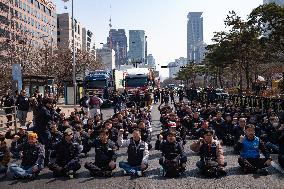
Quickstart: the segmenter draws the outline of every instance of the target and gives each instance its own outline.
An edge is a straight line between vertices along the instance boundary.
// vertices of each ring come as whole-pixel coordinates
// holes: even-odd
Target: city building
[[[118,68],[122,65],[126,64],[127,62],[127,39],[126,34],[124,29],[117,29],[119,30],[114,29],[110,29],[109,34],[109,36],[107,40],[108,47],[114,50],[115,52],[115,62],[116,68]]]
[[[72,48],[73,41],[72,22],[72,18],[68,13],[57,14],[57,39],[58,47],[67,47]],[[75,40],[75,50],[83,50],[83,28],[80,22],[75,19],[74,18],[74,22]]]
[[[263,0],[263,4],[270,3],[274,3],[279,5],[284,6],[284,0]]]
[[[147,60],[148,64],[147,64],[149,68],[154,68],[156,70],[155,60],[152,54],[150,54],[147,56]]]
[[[0,5],[0,40],[8,39],[14,41],[26,40],[30,41],[33,46],[37,47],[42,45],[48,43],[53,46],[56,46],[57,30],[57,21],[56,6],[49,0],[1,0]]]
[[[169,78],[174,78],[178,75],[177,74],[181,68],[181,67],[185,67],[187,64],[187,58],[181,57],[179,59],[175,59],[175,61],[174,62],[170,62],[168,65],[169,71]]]
[[[106,46],[104,46],[104,47],[100,49],[96,49],[96,53],[97,59],[101,59],[102,64],[104,69],[109,70],[115,69],[115,51]]]
[[[83,51],[92,52],[93,48],[94,48],[94,44],[93,33],[89,30],[85,28],[83,28],[82,31],[82,49]]]
[[[143,30],[129,30],[129,47],[128,58],[130,62],[138,62],[144,65],[146,64],[146,42],[145,31]]]
[[[187,57],[189,62],[200,63],[201,63],[204,56],[204,52],[203,35],[203,21],[202,12],[189,12],[187,18],[188,16],[187,29]]]

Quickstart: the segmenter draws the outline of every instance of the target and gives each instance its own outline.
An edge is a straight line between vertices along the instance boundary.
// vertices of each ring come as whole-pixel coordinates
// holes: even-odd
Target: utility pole
[[[76,105],[77,93],[76,95],[77,91],[76,75],[76,60],[75,57],[76,59],[75,55],[76,56],[75,52],[76,54],[75,49],[75,29],[74,22],[75,24],[74,19],[74,0],[72,0],[72,24],[73,40],[73,82],[74,98],[74,106]]]
[[[73,45],[72,44],[73,55],[73,59],[72,63],[73,69],[73,75],[72,73],[73,83],[74,99],[74,106],[76,105],[77,99],[76,101],[77,97],[77,91],[76,74],[76,60],[75,43],[75,29],[74,22],[75,24],[74,19],[74,0],[72,0],[71,4],[72,6],[72,39],[73,37],[72,41]],[[63,0],[61,1],[67,2],[70,0]]]

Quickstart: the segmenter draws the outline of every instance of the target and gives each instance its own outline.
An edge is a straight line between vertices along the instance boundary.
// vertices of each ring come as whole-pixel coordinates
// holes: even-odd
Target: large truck
[[[123,84],[123,72],[115,69],[111,70],[113,71],[101,70],[91,71],[85,76],[84,83],[84,89],[87,93],[89,92],[93,92],[98,96],[104,99],[108,99],[110,94],[112,94],[114,90],[118,91],[123,92],[124,89]],[[106,94],[108,91],[108,95]]]
[[[139,90],[142,95],[147,91],[147,90],[152,89],[152,84],[151,71],[147,68],[132,68],[126,70],[124,80],[124,86],[128,94],[132,94],[136,91]]]

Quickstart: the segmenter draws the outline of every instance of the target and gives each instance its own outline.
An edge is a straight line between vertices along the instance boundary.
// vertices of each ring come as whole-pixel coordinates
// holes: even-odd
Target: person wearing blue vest
[[[272,160],[262,140],[255,136],[255,126],[251,124],[249,124],[245,126],[245,136],[241,135],[239,140],[237,144],[237,147],[240,152],[240,156],[238,160],[238,162],[242,169],[244,173],[256,173],[264,175],[265,175],[269,174],[266,168],[267,167],[271,165],[271,160]],[[260,158],[260,150],[263,154],[265,158]]]

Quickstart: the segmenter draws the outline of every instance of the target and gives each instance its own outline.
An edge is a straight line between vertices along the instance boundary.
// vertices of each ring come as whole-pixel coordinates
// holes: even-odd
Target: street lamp
[[[76,104],[76,100],[77,96],[76,94],[77,90],[76,75],[76,61],[75,57],[76,59],[75,50],[75,33],[74,18],[74,0],[72,0],[72,26],[73,42],[73,65],[72,63],[73,67],[73,82],[74,98],[74,107]],[[67,2],[70,0],[63,0],[63,2]]]

